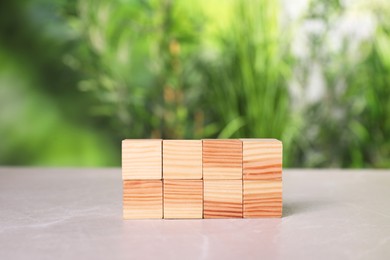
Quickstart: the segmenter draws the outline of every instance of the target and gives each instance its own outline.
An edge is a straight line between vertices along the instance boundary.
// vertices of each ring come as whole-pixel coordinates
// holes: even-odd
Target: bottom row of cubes
[[[190,219],[211,218],[249,218],[272,217],[281,217],[282,213],[282,181],[250,180],[144,180],[125,180],[123,183],[123,215],[125,219],[149,219],[154,218],[179,219],[192,218]]]

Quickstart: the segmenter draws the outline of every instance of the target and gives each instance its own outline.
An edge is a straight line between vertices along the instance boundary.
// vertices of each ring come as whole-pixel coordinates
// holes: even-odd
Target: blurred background
[[[309,0],[290,1],[250,0],[208,1],[162,0],[18,0],[1,0],[0,8],[0,165],[51,166],[120,166],[120,140],[127,138],[202,138],[275,137],[284,142],[284,166],[289,167],[390,168],[390,4],[387,0],[361,1]]]

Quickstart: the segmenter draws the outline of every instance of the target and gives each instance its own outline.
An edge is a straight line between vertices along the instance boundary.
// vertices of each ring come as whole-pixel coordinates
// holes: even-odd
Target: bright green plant
[[[278,1],[255,0],[257,1],[235,1],[228,31],[220,34],[220,48],[219,55],[205,71],[210,89],[209,109],[213,112],[213,118],[221,130],[218,136],[222,138],[239,137],[266,137],[283,138],[290,121],[288,84],[292,61],[289,49],[289,33],[288,28],[283,28],[280,21],[281,13]]]
[[[97,115],[108,118],[112,128],[120,138],[129,137],[164,137],[179,138],[200,136],[198,129],[203,127],[202,113],[199,107],[199,97],[202,92],[198,81],[198,77],[192,67],[192,62],[197,51],[197,43],[201,29],[200,17],[191,13],[188,5],[183,1],[166,1],[81,1],[78,8],[78,15],[75,20],[75,28],[79,31],[81,46],[79,52],[73,55],[79,66],[74,69],[82,69],[87,77],[80,84],[80,88],[93,94],[97,99],[97,104],[94,111]]]

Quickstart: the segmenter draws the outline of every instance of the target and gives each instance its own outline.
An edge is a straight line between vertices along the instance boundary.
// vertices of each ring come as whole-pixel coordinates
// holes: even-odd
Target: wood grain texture
[[[274,217],[282,217],[282,181],[274,181],[252,180],[243,180],[243,214],[244,218],[251,218]]]
[[[122,176],[123,180],[132,180],[155,179],[162,179],[162,140],[156,139],[135,140],[131,139],[127,139],[122,141]]]
[[[138,181],[128,180],[124,180],[123,183],[123,219],[162,219],[163,215],[163,199],[162,195],[163,190],[162,185],[162,180],[142,180]]]
[[[242,218],[242,210],[243,212],[242,203],[242,180],[204,180],[204,218]]]
[[[181,218],[181,219],[196,218],[200,219],[203,218],[203,180],[163,180],[164,188],[164,218],[176,219]]]
[[[238,180],[242,179],[242,142],[239,140],[222,140],[224,139],[216,140],[207,139],[203,141],[203,179],[208,180],[214,180],[218,179],[223,180]]]
[[[243,180],[282,180],[282,144],[279,140],[273,139],[241,139],[243,143]]]
[[[163,179],[202,179],[202,140],[163,140]]]

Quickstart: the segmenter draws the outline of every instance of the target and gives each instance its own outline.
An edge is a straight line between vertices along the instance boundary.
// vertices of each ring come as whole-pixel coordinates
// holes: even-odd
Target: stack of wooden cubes
[[[282,143],[275,139],[231,139],[227,140],[219,139],[191,140],[139,140],[127,139],[122,142],[123,211],[124,219],[167,218],[165,219],[238,218],[280,217],[282,213]]]

